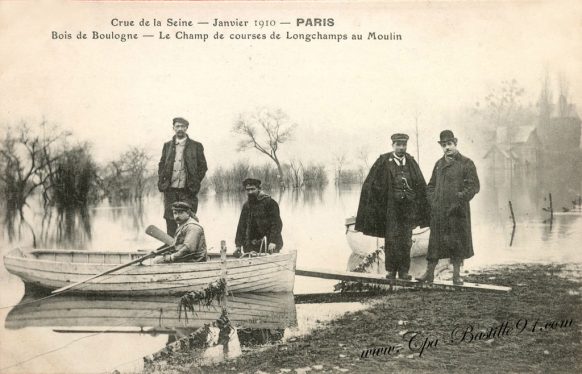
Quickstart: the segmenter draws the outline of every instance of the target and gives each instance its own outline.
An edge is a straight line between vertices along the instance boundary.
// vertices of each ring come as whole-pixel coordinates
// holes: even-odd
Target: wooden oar
[[[137,263],[139,263],[145,260],[159,255],[164,253],[173,248],[173,239],[168,235],[155,226],[151,225],[146,229],[146,233],[162,241],[168,245],[152,252],[139,258],[123,264],[96,275],[90,277],[86,279],[61,288],[55,290],[50,293],[54,294],[58,294],[63,292],[67,290],[85,283],[100,277],[114,272]]]
[[[156,225],[151,225],[147,227],[145,233],[159,240],[165,244],[168,245],[173,245],[174,241],[174,239],[163,231],[155,226]]]

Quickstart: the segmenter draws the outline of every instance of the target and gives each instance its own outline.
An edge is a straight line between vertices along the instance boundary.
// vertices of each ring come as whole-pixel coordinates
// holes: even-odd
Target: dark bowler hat
[[[185,126],[189,127],[189,122],[185,119],[181,117],[177,117],[173,119],[173,126],[176,123],[180,123],[185,125]]]
[[[191,211],[192,208],[191,207],[188,203],[179,201],[180,202],[174,202],[172,205],[172,210],[179,211]]]
[[[437,142],[440,144],[444,144],[449,141],[453,141],[456,142],[457,140],[457,138],[456,138],[451,130],[443,130],[440,134],[440,140]]]
[[[252,186],[259,188],[261,184],[261,182],[259,179],[253,178],[247,178],[242,182],[243,186],[243,187]]]
[[[407,142],[409,138],[408,134],[396,133],[391,136],[392,143],[393,142],[399,141],[402,142]]]

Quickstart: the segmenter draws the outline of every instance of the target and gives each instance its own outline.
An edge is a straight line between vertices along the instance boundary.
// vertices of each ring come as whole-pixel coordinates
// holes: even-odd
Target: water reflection
[[[139,362],[145,356],[146,370],[158,369],[161,356],[166,362],[170,353],[186,353],[201,365],[240,354],[240,346],[250,346],[272,343],[282,340],[286,328],[297,327],[297,318],[293,294],[238,294],[229,296],[219,304],[215,302],[208,306],[197,306],[186,316],[178,307],[179,297],[109,297],[64,295],[32,303],[44,294],[34,291],[26,293],[21,302],[8,313],[5,320],[6,331],[24,330],[40,341],[49,342],[53,340],[51,336],[75,334],[92,337],[108,334],[114,341],[126,342],[134,336],[166,337],[165,341],[144,355],[143,350],[127,348],[126,353]],[[26,358],[29,351],[23,347],[10,360],[21,361]],[[111,361],[92,367],[92,371],[110,369]],[[68,371],[81,371],[82,365],[60,367]],[[56,347],[48,343],[43,349],[49,351]],[[94,352],[87,351],[86,355],[94,356]],[[31,367],[22,367],[26,371]]]
[[[215,302],[209,306],[196,306],[194,312],[186,315],[178,307],[179,297],[112,297],[63,295],[32,303],[27,302],[37,299],[41,294],[27,292],[19,305],[15,306],[7,315],[5,325],[6,329],[19,329],[27,327],[52,327],[83,328],[89,326],[97,327],[138,328],[141,332],[154,334],[171,332],[175,333],[176,329],[198,328],[216,321],[222,313],[222,306]],[[229,317],[232,323],[241,328],[278,329],[297,325],[293,294],[248,294],[230,295],[227,299]]]

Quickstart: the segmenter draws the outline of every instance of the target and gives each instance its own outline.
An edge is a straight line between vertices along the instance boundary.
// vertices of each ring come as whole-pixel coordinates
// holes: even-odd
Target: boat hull
[[[71,289],[72,293],[123,295],[172,295],[206,288],[208,284],[221,278],[223,273],[222,264],[219,258],[213,256],[209,262],[191,263],[154,264],[150,260],[146,260],[141,264],[133,265],[113,273],[105,275]],[[108,252],[88,251],[42,250],[25,251],[17,249],[4,256],[5,266],[9,272],[20,277],[25,283],[51,290],[67,286],[108,270],[114,267],[138,258],[146,254],[137,252]],[[293,292],[296,258],[296,250],[291,252],[240,259],[229,257],[226,262],[226,278],[229,291],[234,293],[255,292]]]

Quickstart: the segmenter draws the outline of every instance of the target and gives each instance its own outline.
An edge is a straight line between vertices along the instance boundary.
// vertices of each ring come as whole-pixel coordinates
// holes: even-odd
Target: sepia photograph
[[[7,1],[0,4],[0,374],[110,373],[178,374],[187,373],[372,373],[395,372],[442,373],[581,373],[582,367],[582,3],[574,0],[390,1]]]

